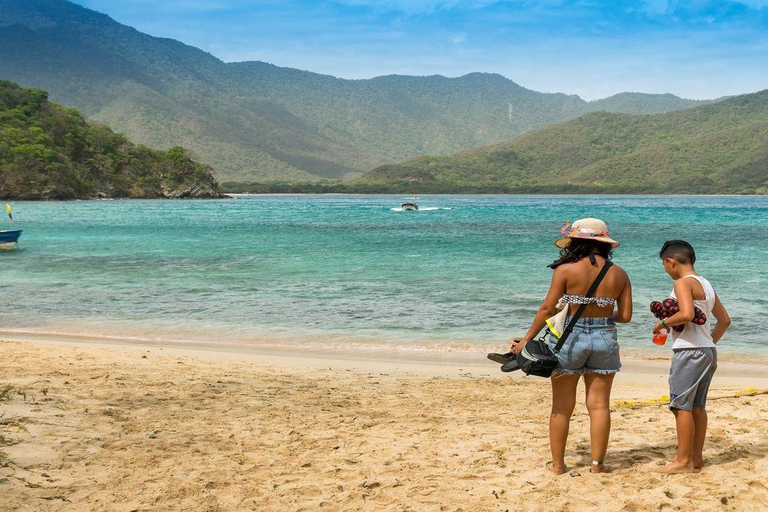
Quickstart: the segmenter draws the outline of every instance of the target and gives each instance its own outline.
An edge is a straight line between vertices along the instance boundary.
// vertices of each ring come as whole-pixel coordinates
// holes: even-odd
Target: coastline
[[[178,341],[48,333],[5,331],[0,330],[0,340],[56,346],[94,347],[137,351],[152,350],[210,361],[245,361],[256,364],[264,364],[281,368],[325,368],[331,366],[341,369],[363,372],[385,372],[417,376],[466,376],[507,378],[520,373],[505,374],[499,371],[498,365],[485,358],[487,347],[476,350],[435,350],[389,349],[381,346],[369,347],[361,345],[356,348],[323,348],[274,344],[235,343],[227,344],[199,341]],[[672,351],[668,348],[659,354],[645,355],[635,349],[623,349],[620,376],[626,376],[632,382],[646,382],[648,378],[666,378]],[[730,386],[743,385],[748,388],[759,387],[768,389],[768,360],[745,360],[720,356],[720,366],[716,375]],[[504,350],[503,344],[490,350]]]
[[[762,419],[768,411],[768,381],[724,363],[710,394],[710,438],[704,452],[708,465],[696,475],[661,476],[652,471],[674,453],[674,423],[661,398],[667,392],[663,361],[630,361],[617,379],[612,402],[614,425],[608,458],[615,471],[609,475],[589,475],[588,422],[581,388],[566,457],[571,473],[557,478],[546,469],[549,384],[545,379],[500,373],[493,363],[348,357],[311,353],[276,353],[123,343],[119,344],[69,340],[0,340],[4,371],[0,384],[0,485],[6,509],[23,511],[214,510],[515,510],[532,511],[643,510],[662,507],[704,510],[758,510],[768,508],[768,446]]]

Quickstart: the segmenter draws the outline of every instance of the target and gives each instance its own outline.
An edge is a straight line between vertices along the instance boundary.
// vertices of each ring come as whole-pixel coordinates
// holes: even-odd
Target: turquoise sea
[[[722,342],[720,354],[734,358],[768,360],[768,342],[764,326],[768,302],[768,197],[548,196],[424,196],[417,201],[424,210],[415,212],[394,211],[406,199],[399,196],[295,196],[243,196],[225,200],[195,201],[137,200],[13,203],[15,222],[0,221],[0,229],[24,228],[20,251],[0,252],[1,331],[87,335],[156,340],[341,349],[481,352],[502,348],[507,337],[524,333],[547,289],[552,271],[546,267],[558,254],[553,244],[564,222],[588,216],[602,217],[622,246],[615,251],[615,262],[626,268],[633,282],[636,315],[631,324],[619,327],[621,345],[628,351],[650,356],[665,354],[670,349],[651,345],[649,301],[666,297],[673,285],[657,258],[658,249],[666,239],[684,238],[697,249],[697,269],[711,281],[733,318],[733,326]]]

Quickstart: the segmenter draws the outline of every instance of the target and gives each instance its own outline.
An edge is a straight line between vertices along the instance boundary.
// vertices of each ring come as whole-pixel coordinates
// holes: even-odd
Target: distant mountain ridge
[[[571,193],[768,194],[768,89],[761,92],[728,98],[720,102],[682,111],[655,115],[635,115],[598,112],[519,136],[505,143],[464,151],[448,157],[418,157],[396,165],[385,165],[371,171],[354,183],[359,189],[408,193],[505,192]]]
[[[225,63],[201,50],[170,39],[153,37],[118,23],[107,16],[63,0],[0,0],[0,78],[47,90],[54,101],[79,108],[85,115],[131,137],[134,141],[160,149],[178,145],[190,148],[198,159],[216,168],[219,179],[249,181],[270,179],[315,180],[325,178],[351,178],[377,166],[425,154],[443,155],[507,140],[519,134],[599,110],[635,113],[656,113],[687,108],[705,103],[666,95],[621,94],[589,103],[574,95],[538,93],[496,74],[474,73],[457,78],[385,76],[367,80],[349,80],[257,62]]]

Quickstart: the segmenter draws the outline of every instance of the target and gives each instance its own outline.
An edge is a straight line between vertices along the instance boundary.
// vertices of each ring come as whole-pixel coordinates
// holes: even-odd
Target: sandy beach
[[[652,472],[675,452],[674,423],[662,399],[666,392],[666,362],[627,360],[614,388],[613,432],[607,460],[615,471],[607,476],[589,474],[588,416],[582,404],[573,417],[566,459],[571,473],[556,478],[546,469],[549,453],[546,428],[549,411],[549,383],[543,379],[501,374],[493,363],[482,361],[421,361],[309,354],[285,356],[247,351],[77,342],[70,340],[0,340],[0,511],[240,511],[361,510],[464,511],[521,511],[768,510],[768,399],[765,367],[723,363],[710,393],[710,437],[705,449],[706,466],[697,474],[668,476]]]

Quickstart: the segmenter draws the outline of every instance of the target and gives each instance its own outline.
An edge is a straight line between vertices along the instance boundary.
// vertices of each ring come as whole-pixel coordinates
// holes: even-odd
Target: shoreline
[[[386,373],[424,377],[445,377],[526,378],[544,380],[525,376],[521,372],[501,373],[497,364],[488,360],[482,352],[457,351],[449,352],[390,350],[296,348],[288,346],[264,346],[240,344],[223,345],[210,342],[176,342],[91,336],[28,333],[24,334],[0,331],[0,341],[37,344],[58,347],[70,346],[84,348],[89,347],[137,352],[161,352],[166,355],[198,358],[207,361],[220,362],[235,361],[266,365],[284,369],[304,369],[333,368],[366,373]],[[768,389],[768,364],[721,359],[716,378],[721,385]],[[670,350],[666,356],[644,357],[622,356],[622,369],[616,378],[634,383],[666,382],[671,354]]]

